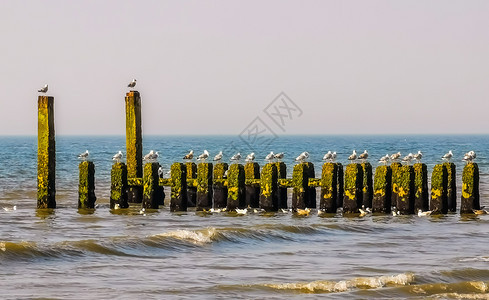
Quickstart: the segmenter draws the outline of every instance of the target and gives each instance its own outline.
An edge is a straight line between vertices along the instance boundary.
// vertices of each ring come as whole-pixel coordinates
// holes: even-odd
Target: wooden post
[[[196,207],[197,199],[196,201],[197,193],[197,187],[189,185],[187,185],[187,195],[188,207]],[[185,163],[187,171],[187,179],[196,179],[197,175],[197,166],[195,163],[191,162],[186,162],[188,163]]]
[[[322,169],[321,184],[321,188],[320,209],[321,209],[328,213],[336,213],[337,209],[338,187],[338,165],[334,163],[324,163]]]
[[[414,170],[413,166],[407,165],[403,165],[396,173],[395,183],[393,183],[393,192],[396,196],[397,201],[396,206],[397,209],[400,214],[414,214],[414,197],[415,193],[414,186]]]
[[[128,178],[142,178],[143,174],[142,155],[142,140],[141,117],[141,99],[138,91],[131,91],[126,94],[125,100],[126,120],[126,155]],[[128,202],[141,203],[143,196],[143,187],[139,186],[130,186],[128,189]]]
[[[447,207],[448,211],[452,212],[456,212],[457,203],[456,186],[456,165],[453,163],[446,162],[442,164],[444,165],[444,166],[447,170]]]
[[[260,182],[260,207],[266,211],[277,211],[279,206],[277,193],[278,191],[278,184],[277,186],[278,176],[277,167],[276,163],[267,163],[262,169],[261,177]]]
[[[276,210],[281,209],[286,209],[288,208],[287,197],[287,187],[283,187],[277,186],[277,192],[276,190],[277,196],[277,201],[278,209],[274,209]],[[280,179],[286,179],[287,175],[287,171],[286,164],[283,162],[276,162],[274,163],[277,169],[277,178]]]
[[[402,164],[398,162],[394,162],[390,164],[391,169],[392,179],[391,178],[392,190],[393,188],[391,195],[391,202],[392,206],[397,206],[398,197],[398,193],[394,192],[394,186],[398,186],[397,179],[399,178],[398,173],[402,166]]]
[[[213,171],[214,178],[213,193],[214,205],[213,203],[214,208],[223,208],[227,207],[228,191],[224,176],[225,173],[228,169],[228,163],[217,163],[214,167],[214,173]]]
[[[112,166],[111,175],[111,187],[110,204],[110,208],[113,209],[117,207],[120,208],[127,208],[129,207],[127,199],[127,167],[124,163],[118,162],[120,163],[116,163]]]
[[[187,186],[186,169],[185,165],[182,163],[174,163],[171,167],[171,177],[172,183],[171,190],[170,211],[187,211],[187,195],[186,190]]]
[[[337,167],[338,165],[337,172],[338,172],[337,175],[338,185],[337,189],[338,191],[337,204],[337,208],[342,207],[343,207],[344,191],[344,174],[343,165],[340,163],[336,163]]]
[[[360,164],[355,163],[351,163],[346,166],[345,175],[344,191],[343,210],[343,214],[357,213],[363,202],[363,194],[362,190],[363,182],[363,170]]]
[[[254,208],[258,208],[259,206],[260,190],[259,186],[252,184],[246,184],[245,189],[245,205]],[[244,167],[246,180],[260,179],[260,167],[258,163],[254,162],[247,162]]]
[[[160,166],[159,163],[153,162],[155,163],[147,163],[144,165],[143,180],[143,195],[142,208],[149,209],[157,209],[160,201],[159,194],[159,179],[158,170]]]
[[[197,188],[196,186],[197,191],[196,210],[198,211],[207,210],[212,208],[212,192],[213,176],[212,178],[213,170],[213,165],[214,164],[210,163],[203,162],[198,164],[197,169]]]
[[[431,186],[431,194],[430,209],[432,212],[432,214],[446,214],[448,211],[447,194],[448,176],[446,167],[442,164],[435,165],[432,173]]]
[[[309,181],[309,163],[304,162],[295,165],[293,170],[292,181],[293,188],[292,203],[292,208],[295,212],[298,209],[304,209],[310,205],[310,192],[311,190],[308,185]]]
[[[368,162],[364,162],[361,164],[363,175],[363,183],[362,190],[363,196],[362,194],[363,201],[362,205],[366,208],[372,208],[373,190],[373,176],[372,165]]]
[[[374,185],[374,192],[372,206],[372,212],[377,213],[390,213],[392,204],[391,200],[392,190],[392,171],[390,166],[383,165],[377,167],[375,172]]]
[[[307,200],[306,207],[311,208],[315,208],[317,207],[316,194],[316,187],[314,186],[309,187],[309,179],[311,178],[315,178],[315,171],[314,164],[310,162],[306,162],[307,166],[307,185],[309,190],[309,194],[307,198],[306,197]]]
[[[39,96],[38,101],[38,151],[37,174],[37,208],[41,209],[48,208],[56,208],[55,193],[56,193],[55,186],[56,153],[55,142],[54,113],[54,97],[46,96]]]
[[[416,213],[420,209],[423,211],[428,211],[429,207],[428,176],[426,164],[421,163],[417,163],[413,165],[414,171],[414,189],[415,193],[414,200],[414,212]]]
[[[462,192],[460,214],[470,214],[474,213],[473,210],[479,210],[480,208],[479,180],[479,171],[477,163],[469,163],[463,168],[462,183]]]
[[[93,209],[95,206],[96,197],[95,194],[95,167],[93,162],[88,161],[84,161],[79,164],[79,190],[78,209]]]
[[[244,166],[240,164],[232,164],[228,172],[228,180],[227,178],[228,185],[228,189],[227,210],[231,211],[237,208],[245,208],[245,177]]]

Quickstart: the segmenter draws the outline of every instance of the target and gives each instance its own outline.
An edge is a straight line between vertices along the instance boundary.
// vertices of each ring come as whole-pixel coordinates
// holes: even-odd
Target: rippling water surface
[[[0,143],[0,282],[3,298],[107,299],[111,297],[125,299],[197,298],[202,299],[228,298],[249,299],[316,298],[319,294],[326,298],[424,298],[489,299],[489,215],[465,217],[455,214],[434,217],[400,216],[373,216],[345,218],[338,214],[320,218],[313,212],[309,217],[300,217],[287,213],[250,213],[241,217],[231,213],[202,214],[191,210],[185,213],[170,213],[167,205],[141,213],[137,205],[125,210],[110,211],[109,205],[111,155],[125,148],[125,137],[57,137],[57,209],[53,211],[36,211],[36,137],[1,137]],[[451,149],[457,157],[457,181],[460,186],[462,168],[461,155],[470,150],[476,150],[481,174],[481,205],[488,205],[489,136],[384,136],[338,137],[316,136],[294,137],[279,137],[270,147],[255,147],[256,157],[264,157],[271,149],[275,152],[284,151],[290,177],[294,157],[303,151],[309,151],[319,177],[322,154],[328,150],[338,151],[341,163],[354,148],[358,151],[368,150],[372,158],[399,151],[404,154],[421,150],[430,171],[441,155]],[[160,163],[167,168],[190,149],[200,152],[206,147],[213,155],[233,141],[242,154],[250,151],[234,137],[201,137],[144,137],[144,150],[155,149],[161,153]],[[96,165],[96,188],[98,208],[94,211],[78,212],[77,207],[78,154],[88,148]]]

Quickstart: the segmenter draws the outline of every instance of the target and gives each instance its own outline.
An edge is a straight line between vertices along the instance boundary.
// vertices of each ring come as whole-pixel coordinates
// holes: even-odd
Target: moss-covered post
[[[218,163],[214,165],[213,178],[214,176],[213,189],[213,201],[214,199],[213,207],[217,209],[227,207],[227,202],[228,194],[227,183],[224,177],[224,175],[228,169],[228,163]]]
[[[158,163],[154,162],[155,163],[147,163],[144,165],[143,180],[143,195],[142,208],[149,209],[157,209],[160,201],[158,192],[159,188],[159,179],[158,170],[160,166]]]
[[[197,185],[196,187],[197,191],[197,197],[196,210],[198,211],[207,210],[212,208],[212,192],[213,176],[212,178],[213,170],[213,163],[203,163],[205,162],[197,164],[197,177],[196,181]]]
[[[286,209],[288,208],[287,197],[287,187],[283,187],[277,186],[277,193],[278,209]],[[277,178],[280,179],[286,179],[287,175],[287,168],[285,163],[280,161],[281,162],[276,162],[274,163],[277,169]]]
[[[183,163],[174,163],[171,167],[171,179],[172,183],[171,190],[170,211],[187,211],[187,192],[186,194],[187,183],[186,168]]]
[[[321,184],[321,188],[320,209],[321,209],[328,213],[336,213],[337,208],[338,186],[338,169],[338,165],[334,163],[324,163],[322,169]]]
[[[363,197],[362,195],[363,201],[362,205],[366,208],[372,208],[373,190],[373,174],[372,165],[368,162],[364,162],[360,165],[362,166],[363,178],[363,184],[362,189]]]
[[[246,184],[245,189],[245,205],[254,208],[259,208],[260,189],[258,185],[252,184]],[[246,180],[260,179],[260,168],[258,163],[254,162],[247,162],[244,167]]]
[[[414,210],[415,214],[420,208],[423,211],[427,211],[429,208],[429,200],[428,181],[428,177],[427,168],[426,164],[421,163],[417,163],[413,165],[414,171],[414,188],[415,194],[414,199]]]
[[[54,97],[46,96],[39,96],[38,101],[38,151],[37,174],[37,208],[41,209],[46,208],[56,208],[55,193],[56,193],[55,186],[56,153],[55,144],[54,110]]]
[[[187,201],[188,207],[195,207],[197,202],[196,198],[197,196],[197,187],[189,185],[187,185]],[[188,163],[185,163],[187,171],[187,179],[196,179],[197,177],[197,166],[195,163],[191,162],[186,162]]]
[[[131,91],[126,94],[125,100],[126,122],[126,155],[128,178],[142,178],[143,174],[142,155],[142,140],[141,117],[141,99],[138,91]],[[143,186],[128,186],[128,202],[141,203],[143,196]]]
[[[356,163],[351,163],[346,166],[345,174],[344,187],[343,214],[347,214],[352,213],[357,213],[363,202],[363,194],[362,190],[363,184],[363,170],[361,165]]]
[[[392,190],[392,171],[390,166],[382,165],[376,168],[374,180],[374,193],[372,203],[372,212],[377,213],[390,213],[392,204],[391,200]]]
[[[448,211],[447,194],[448,176],[446,167],[442,164],[435,165],[432,173],[431,186],[431,194],[430,209],[432,212],[432,214],[446,214]]]
[[[337,204],[337,208],[342,207],[343,207],[344,191],[344,174],[343,165],[340,163],[336,163],[337,167],[338,165],[337,172],[337,177],[338,185],[337,189],[338,191]]]
[[[316,188],[315,186],[311,186],[310,188],[309,186],[309,194],[307,198],[307,200],[306,207],[311,208],[315,208],[317,207],[316,194]],[[315,171],[314,164],[310,162],[306,162],[307,166],[307,184],[309,184],[309,179],[311,178],[315,178]]]
[[[260,207],[266,211],[277,211],[279,206],[278,199],[278,184],[277,186],[278,176],[277,167],[276,163],[267,163],[262,169],[261,177],[260,182]]]
[[[479,180],[479,171],[477,163],[469,163],[463,168],[462,181],[462,190],[461,203],[460,214],[472,214],[474,209],[479,211],[480,207]]]
[[[95,167],[93,162],[88,161],[84,161],[79,164],[79,190],[78,209],[91,209],[95,207],[96,196],[95,195]]]
[[[308,205],[312,205],[311,200],[311,189],[309,186],[309,181],[310,173],[309,169],[310,163],[304,162],[295,165],[293,170],[292,181],[293,188],[292,201],[292,208],[295,212],[298,209],[313,208]]]
[[[120,208],[127,208],[129,207],[127,199],[127,167],[124,163],[118,162],[120,163],[116,163],[112,166],[111,175],[111,185],[110,204],[110,208],[113,209],[117,207]]]
[[[396,196],[397,201],[396,206],[400,214],[414,214],[414,197],[415,193],[414,186],[414,170],[413,166],[407,165],[403,165],[396,173],[395,183],[393,183],[393,192]]]
[[[228,181],[228,191],[227,208],[229,211],[233,210],[237,208],[242,208],[246,207],[245,204],[245,177],[244,166],[240,164],[232,164],[229,169],[227,183]]]
[[[448,211],[452,212],[456,212],[457,203],[456,188],[456,167],[455,163],[452,163],[446,162],[442,164],[444,165],[444,166],[447,170],[447,207]]]
[[[390,168],[391,166],[392,181],[391,179],[392,187],[394,190],[394,186],[398,186],[397,180],[399,177],[397,173],[398,173],[402,166],[402,164],[398,162],[392,162]],[[391,198],[391,202],[392,206],[397,206],[398,197],[398,193],[395,193],[393,189],[392,191]]]

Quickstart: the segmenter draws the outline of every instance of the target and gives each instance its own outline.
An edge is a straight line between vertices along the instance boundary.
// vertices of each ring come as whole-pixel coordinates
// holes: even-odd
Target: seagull
[[[239,161],[241,159],[241,155],[239,152],[237,153],[236,154],[232,156],[230,160],[235,161]]]
[[[466,153],[465,153],[463,158],[462,160],[468,163],[468,162],[472,162],[476,157],[476,153],[474,151],[470,151]]]
[[[134,88],[136,84],[136,81],[138,80],[134,79],[128,84],[129,89],[130,88]]]
[[[322,216],[322,215],[326,214],[325,210],[322,209],[318,209],[317,214],[318,212],[318,216]]]
[[[278,160],[280,160],[284,157],[284,153],[282,152],[280,153],[278,153],[274,155],[274,158]]]
[[[194,151],[192,150],[190,150],[190,152],[182,158],[185,160],[189,160],[193,159],[194,154],[193,156]]]
[[[255,157],[255,154],[254,153],[250,153],[249,156],[248,154],[245,160],[248,162],[254,161]]]
[[[159,155],[157,151],[155,152],[150,156],[150,160],[155,161],[158,159]]]
[[[337,154],[338,153],[334,152],[333,151],[331,161],[334,162],[336,160]]]
[[[14,206],[10,208],[11,207],[3,207],[3,210],[6,211],[16,211],[17,209],[17,208],[14,204]]]
[[[112,158],[112,159],[118,163],[119,163],[123,156],[123,154],[120,150],[119,152],[115,154]]]
[[[155,152],[153,151],[155,150],[150,150],[150,152],[143,157],[143,159],[144,161],[151,160]]]
[[[431,215],[432,211],[427,211],[423,212],[422,209],[419,209],[418,212],[418,217],[427,216]]]
[[[39,89],[38,92],[42,93],[46,93],[48,90],[48,84],[45,84],[43,88]]]
[[[329,151],[324,155],[322,160],[331,160],[332,158],[332,153],[333,152]]]
[[[159,178],[163,178],[164,170],[163,172],[163,167],[160,166],[158,169],[158,174]]]
[[[297,161],[298,161],[302,163],[303,162],[309,157],[309,153],[307,152],[303,152],[294,160]]]
[[[367,150],[363,150],[365,151],[361,154],[360,154],[358,158],[364,161],[368,158],[368,154]]]
[[[404,157],[402,161],[407,163],[408,164],[412,161],[413,157],[413,155],[414,154],[410,153],[408,155]]]
[[[382,157],[379,159],[379,163],[381,163],[385,165],[385,164],[389,162],[390,157],[389,154],[386,154],[386,155]]]
[[[391,155],[390,158],[392,161],[395,161],[400,158],[401,154],[401,152],[397,152],[397,153]]]
[[[356,150],[353,150],[353,152],[348,158],[348,160],[353,161],[355,161],[357,157],[357,155]]]
[[[220,161],[222,159],[223,155],[222,151],[221,151],[214,157],[214,161]]]
[[[200,155],[199,155],[197,159],[200,160],[206,160],[209,156],[209,152],[207,150],[203,150],[205,151]]]
[[[246,209],[242,209],[236,208],[235,210],[238,215],[243,215],[247,214],[247,209],[245,208]]]
[[[363,217],[368,214],[368,211],[364,210],[360,208],[359,209],[360,215],[358,216]]]
[[[419,163],[421,160],[423,155],[421,151],[418,150],[417,154],[414,154],[413,156],[415,160]]]
[[[85,152],[78,155],[78,158],[84,160],[82,161],[86,161],[87,160],[89,155],[89,151],[87,149]]]
[[[449,152],[443,155],[442,158],[444,160],[450,161],[453,156],[452,150],[449,150]]]
[[[286,209],[282,208],[280,209],[282,213],[288,213],[292,211],[291,209]]]
[[[471,210],[475,213],[473,214],[479,215],[484,214],[488,214],[488,211],[487,211],[483,209],[477,210],[475,209]]]
[[[274,159],[274,154],[272,150],[265,158],[265,160],[269,161],[269,162]]]
[[[296,211],[297,215],[304,216],[308,216],[311,210],[308,208],[304,208],[306,209],[297,209]]]

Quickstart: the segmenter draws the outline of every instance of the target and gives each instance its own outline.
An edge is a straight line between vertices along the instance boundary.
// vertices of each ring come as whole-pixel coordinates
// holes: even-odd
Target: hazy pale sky
[[[137,88],[142,95],[143,134],[240,134],[257,116],[273,131],[280,134],[324,134],[489,133],[489,1],[192,1],[4,1],[0,3],[1,18],[0,77],[2,89],[0,116],[0,135],[37,134],[37,90],[48,82],[50,95],[55,97],[56,134],[125,134],[124,98],[127,84],[135,77],[138,81]],[[282,91],[299,107],[303,114],[293,116],[281,130],[263,111]]]

